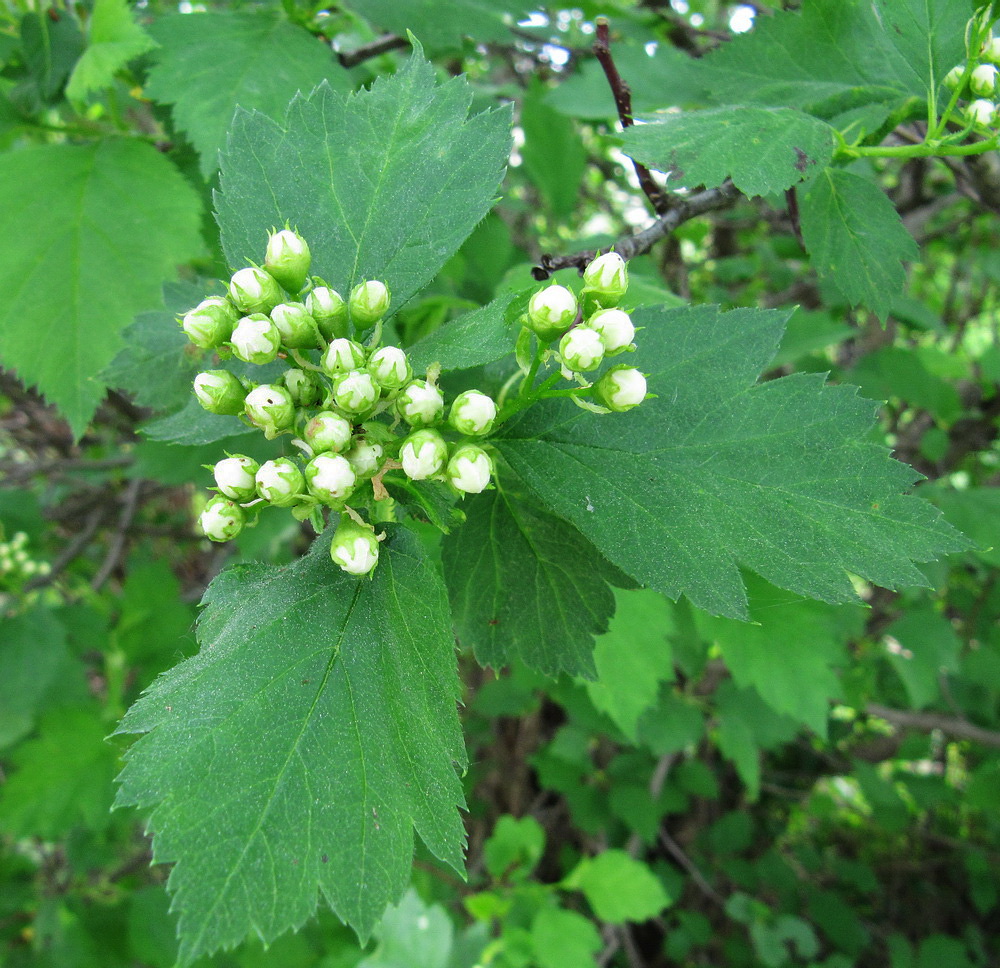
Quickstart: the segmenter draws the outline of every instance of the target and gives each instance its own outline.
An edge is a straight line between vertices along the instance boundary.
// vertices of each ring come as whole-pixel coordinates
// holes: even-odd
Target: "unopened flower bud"
[[[984,127],[988,127],[994,124],[996,117],[996,106],[992,101],[985,99],[976,99],[965,106],[964,110],[967,117],[970,122],[976,125]]]
[[[377,565],[379,553],[379,543],[372,528],[359,524],[346,515],[343,515],[331,543],[331,558],[341,569],[350,574],[358,576],[369,575]]]
[[[371,280],[360,283],[352,289],[348,302],[351,319],[356,325],[367,326],[382,318],[389,307],[390,301],[390,293],[385,284],[377,280]]]
[[[282,345],[290,349],[315,348],[318,344],[318,327],[302,303],[281,303],[271,311],[270,317],[280,334]]]
[[[305,480],[297,465],[290,458],[279,458],[274,460],[270,460],[261,465],[255,475],[257,493],[268,502],[276,506],[283,507],[295,504],[305,488]]]
[[[254,388],[246,397],[245,404],[247,417],[256,426],[263,431],[267,439],[272,439],[282,432],[291,428],[294,422],[295,406],[290,393],[283,387],[265,384]]]
[[[406,438],[400,449],[400,460],[405,474],[412,480],[425,480],[441,474],[448,459],[448,450],[446,442],[435,430],[424,429],[416,431]]]
[[[210,370],[198,374],[194,380],[194,392],[201,406],[212,414],[237,415],[243,412],[247,392],[238,378],[231,372],[224,370]]]
[[[560,285],[551,285],[535,293],[529,300],[527,320],[529,326],[544,342],[551,342],[566,332],[575,320],[577,312],[577,300],[572,291]]]
[[[205,299],[196,307],[184,315],[181,322],[182,328],[192,343],[203,349],[215,349],[228,341],[238,320],[238,316],[229,300],[219,295]]]
[[[397,413],[408,423],[414,427],[430,426],[440,420],[444,410],[443,396],[437,387],[425,380],[416,380],[407,385],[397,398],[395,402]]]
[[[216,463],[213,469],[213,475],[220,492],[227,497],[238,502],[247,502],[256,498],[256,486],[255,477],[260,465],[248,456],[237,455],[223,459]]]
[[[336,338],[330,344],[323,356],[322,363],[323,369],[330,374],[359,370],[365,364],[365,352],[361,344],[346,338]]]
[[[303,435],[315,454],[327,452],[340,452],[347,448],[352,438],[353,428],[351,423],[341,415],[331,411],[322,411],[317,414],[306,424]]]
[[[232,334],[231,343],[234,355],[244,362],[261,365],[274,361],[281,347],[281,333],[269,317],[262,313],[255,313],[240,319]]]
[[[449,421],[452,427],[460,433],[470,436],[479,436],[489,433],[497,416],[497,406],[492,398],[477,390],[468,390],[458,395],[453,402],[450,410]]]
[[[605,350],[600,334],[588,326],[577,326],[562,337],[559,346],[560,359],[569,370],[576,372],[584,372],[597,368],[604,358]]]
[[[333,382],[332,396],[334,404],[346,414],[357,417],[370,411],[380,399],[380,389],[371,374],[363,369],[335,375]]]
[[[225,542],[233,539],[242,531],[246,522],[246,512],[240,505],[224,497],[218,496],[211,499],[206,505],[199,518],[199,524],[204,534],[211,540],[217,542]]]
[[[596,258],[584,269],[584,284],[599,304],[606,307],[615,307],[627,291],[628,277],[626,262],[618,253],[608,252]]]
[[[298,293],[303,287],[306,281],[311,262],[311,255],[306,241],[296,232],[286,229],[270,235],[267,245],[264,267],[287,291],[293,294]]]
[[[280,379],[289,392],[296,406],[308,408],[318,406],[322,400],[325,391],[319,380],[313,372],[296,368],[289,368]]]
[[[481,493],[490,482],[493,469],[492,462],[485,450],[475,444],[463,444],[456,449],[447,464],[446,475],[449,481],[457,490],[467,493]]]
[[[611,410],[621,412],[635,407],[645,399],[647,391],[646,379],[640,371],[634,368],[621,365],[609,370],[597,380],[592,389],[593,396],[597,402]]]
[[[368,369],[382,388],[389,390],[399,389],[406,385],[412,378],[412,368],[405,352],[397,346],[383,346],[371,355],[368,365]]]
[[[265,270],[255,267],[249,267],[238,271],[232,276],[229,286],[230,297],[238,309],[245,314],[260,313],[267,313],[282,301],[283,295],[281,288],[275,279]]]
[[[383,447],[379,444],[359,437],[344,455],[350,463],[358,480],[371,478],[377,473],[383,462]]]
[[[944,77],[944,83],[949,89],[954,90],[957,88],[965,73],[966,68],[966,64],[960,64],[953,67]]]
[[[628,314],[620,309],[605,309],[593,314],[587,321],[586,326],[598,333],[605,350],[605,355],[616,355],[630,345],[635,335],[635,329]]]
[[[356,485],[357,477],[351,463],[343,456],[335,454],[319,454],[305,468],[305,478],[309,492],[324,503],[331,504],[345,499]]]
[[[316,322],[323,337],[328,341],[340,337],[346,337],[348,329],[347,325],[348,319],[347,306],[341,295],[335,290],[326,286],[317,286],[306,296],[305,307]]]
[[[1000,38],[992,37],[984,43],[982,50],[982,58],[995,64],[1000,64]]]
[[[991,95],[995,92],[998,69],[994,64],[981,64],[974,68],[970,76],[969,85],[973,93],[984,97]]]

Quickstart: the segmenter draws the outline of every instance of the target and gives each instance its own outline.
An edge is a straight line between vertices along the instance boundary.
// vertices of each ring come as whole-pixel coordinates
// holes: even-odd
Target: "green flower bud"
[[[317,286],[307,295],[305,305],[307,310],[316,322],[323,337],[328,341],[340,337],[347,337],[348,323],[347,306],[341,295],[335,290],[326,286]]]
[[[309,247],[303,238],[296,232],[286,229],[270,235],[267,245],[264,266],[268,273],[290,293],[298,293],[303,287],[306,281],[311,261]]]
[[[305,479],[310,493],[324,503],[331,504],[345,499],[354,488],[357,482],[357,477],[351,464],[344,456],[326,453],[317,455],[305,468]]]
[[[280,334],[282,345],[290,349],[314,348],[319,344],[317,324],[308,313],[305,306],[300,303],[281,303],[271,311],[270,317]]]
[[[448,449],[446,443],[439,433],[429,429],[417,430],[407,437],[400,448],[400,459],[405,474],[412,480],[423,480],[435,477],[441,474],[448,459]]]
[[[230,339],[238,317],[229,300],[220,296],[213,296],[206,299],[183,316],[181,323],[183,330],[193,344],[203,349],[215,349]]]
[[[562,337],[559,346],[559,352],[562,363],[570,370],[576,372],[584,372],[597,368],[603,360],[605,351],[600,334],[588,326],[577,326]]]
[[[635,334],[635,329],[628,314],[620,309],[605,309],[593,314],[586,322],[587,327],[596,331],[599,335],[607,356],[615,355],[621,352],[631,344]]]
[[[333,380],[332,396],[334,404],[346,414],[357,417],[370,411],[380,399],[380,389],[371,374],[362,369],[336,375]]]
[[[529,300],[527,319],[528,326],[545,342],[551,342],[566,332],[575,320],[578,308],[576,298],[572,291],[560,285],[552,285],[536,292]]]
[[[298,503],[298,499],[305,489],[305,480],[297,465],[290,458],[280,458],[267,461],[260,466],[255,476],[257,494],[274,506],[285,507]]]
[[[1000,38],[992,37],[984,43],[982,51],[982,58],[995,64],[1000,64]]]
[[[230,297],[238,309],[245,314],[267,313],[282,301],[283,295],[281,288],[272,276],[261,268],[249,267],[238,271],[232,276],[229,286]]]
[[[306,424],[303,436],[315,454],[332,451],[339,453],[348,447],[352,437],[353,429],[352,424],[341,415],[330,411],[322,411],[317,414]]]
[[[393,346],[383,346],[372,354],[367,368],[381,387],[388,390],[397,390],[406,385],[412,378],[412,368],[405,352],[400,348]]]
[[[241,361],[258,365],[262,365],[275,360],[281,347],[281,333],[269,317],[260,312],[241,318],[232,334],[231,343],[234,355]]]
[[[389,307],[390,301],[390,293],[385,284],[376,280],[362,282],[353,288],[348,301],[348,306],[351,318],[354,323],[363,327],[371,324],[382,318]]]
[[[584,284],[598,303],[606,307],[615,307],[627,291],[628,275],[626,263],[618,253],[608,252],[596,258],[584,269]]]
[[[284,387],[264,384],[255,388],[246,396],[245,405],[247,417],[253,424],[263,431],[267,439],[272,439],[282,432],[292,428],[295,415],[295,406],[290,394]]]
[[[245,502],[253,500],[257,495],[255,477],[260,465],[248,456],[236,455],[217,462],[213,469],[213,475],[221,493],[234,501]]]
[[[447,464],[446,473],[447,479],[457,490],[467,493],[481,493],[490,482],[493,470],[492,462],[485,450],[475,444],[463,444],[456,449]]]
[[[996,106],[992,101],[985,99],[977,99],[965,105],[964,111],[969,121],[973,124],[982,127],[990,127],[995,123],[996,117]]]
[[[969,79],[969,85],[973,93],[977,95],[987,97],[993,94],[996,88],[998,69],[994,64],[981,64],[973,69]]]
[[[467,436],[477,436],[488,434],[492,428],[497,415],[497,407],[492,398],[477,390],[468,390],[458,395],[452,403],[448,421],[454,429]]]
[[[444,399],[438,388],[425,380],[416,380],[407,385],[396,399],[395,404],[397,412],[407,423],[414,427],[429,426],[439,421],[444,411]]]
[[[217,542],[223,542],[231,540],[237,536],[244,528],[247,518],[245,510],[238,504],[224,497],[218,496],[211,499],[206,505],[199,518],[199,524],[203,533],[211,540]]]
[[[359,343],[346,338],[336,338],[330,344],[323,356],[322,363],[323,368],[327,373],[334,374],[359,370],[365,365],[365,350]]]
[[[281,378],[283,384],[289,392],[293,401],[297,407],[314,407],[319,405],[323,398],[325,390],[316,375],[310,371],[294,368],[285,371]]]
[[[965,74],[966,64],[959,64],[952,68],[946,75],[944,79],[944,84],[950,89],[955,91]]]
[[[379,553],[379,543],[371,527],[359,524],[347,515],[343,515],[335,533],[331,546],[331,558],[342,570],[352,575],[361,576],[369,575],[377,565]]]
[[[593,396],[597,402],[611,410],[618,412],[626,411],[636,406],[645,399],[647,391],[646,379],[638,369],[620,365],[609,370],[596,381],[592,389]]]
[[[243,412],[247,392],[238,378],[231,372],[224,370],[210,370],[198,374],[194,380],[194,392],[202,407],[212,413],[226,415],[237,415]]]
[[[356,438],[352,447],[344,455],[350,463],[356,476],[360,480],[371,478],[377,473],[383,462],[383,449],[380,444],[361,438]]]

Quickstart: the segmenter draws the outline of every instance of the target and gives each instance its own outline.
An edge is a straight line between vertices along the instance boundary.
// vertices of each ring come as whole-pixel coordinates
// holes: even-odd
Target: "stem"
[[[520,388],[518,396],[522,399],[528,398],[531,394],[535,378],[539,369],[544,351],[540,341],[536,345],[534,357],[531,365]]]
[[[997,149],[998,143],[997,136],[987,140],[963,145],[953,145],[925,141],[914,145],[858,146],[847,146],[838,151],[839,158],[878,157],[903,158],[960,156],[967,156],[983,154]]]
[[[302,369],[312,370],[318,372],[324,372],[321,366],[312,363],[303,356],[299,350],[295,349],[289,349],[288,353]]]

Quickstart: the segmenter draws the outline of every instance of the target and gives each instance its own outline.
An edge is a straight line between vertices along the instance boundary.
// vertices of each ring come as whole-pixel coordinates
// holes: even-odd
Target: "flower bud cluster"
[[[33,558],[28,548],[28,535],[22,531],[18,531],[8,540],[0,541],[0,591],[18,592],[26,582],[33,578],[48,575],[51,571],[50,563]]]
[[[289,434],[292,454],[259,463],[245,454],[228,455],[211,467],[217,493],[205,505],[199,520],[202,532],[213,541],[231,541],[267,507],[287,507],[298,520],[311,519],[320,530],[324,508],[340,517],[331,548],[332,560],[351,575],[370,575],[378,559],[379,539],[363,512],[374,522],[392,519],[392,502],[381,478],[395,470],[411,481],[435,481],[461,494],[483,492],[494,473],[493,459],[480,441],[492,431],[499,412],[493,398],[477,390],[466,390],[448,403],[432,374],[417,375],[405,350],[381,343],[381,321],[392,301],[384,282],[370,279],[353,287],[346,300],[319,277],[309,277],[310,249],[298,233],[287,229],[270,235],[263,264],[238,270],[229,282],[227,297],[209,297],[179,320],[194,345],[256,366],[282,361],[287,367],[279,378],[257,384],[223,368],[205,370],[194,379],[194,394],[208,412],[238,416],[270,440]]]
[[[996,129],[1000,120],[1000,51],[1000,38],[990,36],[983,44],[978,55],[952,68],[945,77],[945,84],[953,93],[957,91],[963,102],[961,109],[967,126],[988,133]]]

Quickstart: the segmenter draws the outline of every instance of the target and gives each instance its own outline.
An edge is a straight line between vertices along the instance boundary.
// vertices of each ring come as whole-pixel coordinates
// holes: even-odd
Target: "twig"
[[[724,905],[722,897],[718,894],[691,859],[686,855],[682,849],[664,829],[660,831],[660,841],[666,850],[689,875],[702,893],[718,905]]]
[[[352,68],[367,60],[397,49],[401,49],[409,46],[409,40],[402,36],[394,34],[385,34],[366,44],[360,46],[349,51],[337,52],[337,56],[340,63],[344,68]]]
[[[598,17],[596,21],[596,39],[593,46],[593,51],[601,65],[613,94],[619,118],[623,128],[627,128],[635,124],[632,114],[631,91],[626,81],[621,77],[610,50],[609,33],[609,26],[606,18]],[[656,213],[661,215],[667,212],[671,202],[670,197],[663,192],[655,182],[648,168],[633,159],[632,161],[640,186]]]
[[[48,574],[35,576],[25,584],[25,591],[32,591],[52,584],[89,542],[104,519],[106,509],[105,505],[99,505],[92,510],[87,519],[82,530],[76,534],[53,563]]]
[[[914,712],[894,709],[877,704],[868,704],[865,708],[866,714],[883,719],[896,726],[921,732],[939,731],[949,737],[956,739],[965,739],[995,748],[1000,748],[1000,733],[977,726],[965,720],[936,713]]]
[[[647,252],[660,240],[674,231],[683,223],[706,212],[727,207],[739,197],[739,191],[728,180],[723,185],[675,201],[672,208],[640,232],[617,241],[609,249],[589,250],[569,255],[557,256],[543,254],[538,265],[532,269],[533,278],[537,281],[548,279],[552,273],[565,268],[574,267],[580,272],[599,254],[612,249],[620,254],[626,261]]]
[[[656,801],[662,792],[666,780],[678,756],[678,753],[670,753],[662,756],[658,762],[651,776],[649,784],[649,796],[651,801]],[[626,848],[631,857],[638,857],[642,844],[642,839],[638,832],[634,832],[629,839]]]
[[[137,477],[128,486],[123,506],[115,532],[104,561],[91,583],[92,590],[99,590],[107,580],[119,562],[124,549],[128,530],[137,510],[144,481]]]

